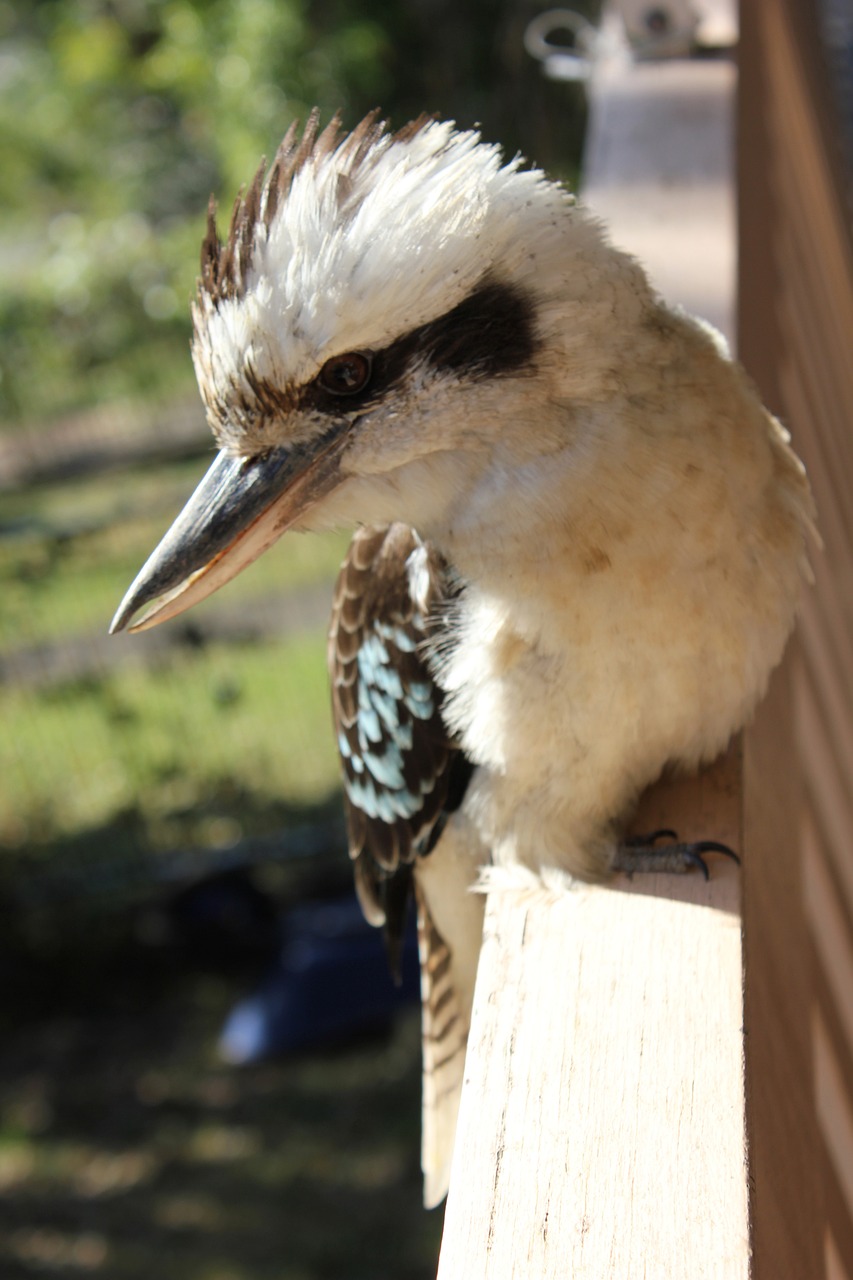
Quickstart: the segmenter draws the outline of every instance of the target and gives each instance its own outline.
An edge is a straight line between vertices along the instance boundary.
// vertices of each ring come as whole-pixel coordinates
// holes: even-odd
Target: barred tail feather
[[[421,975],[423,1050],[422,1163],[424,1177],[424,1203],[427,1208],[437,1207],[447,1193],[464,1069],[469,1020],[468,1010],[463,1010],[454,986],[450,950],[431,919],[423,894],[418,893],[418,927]]]

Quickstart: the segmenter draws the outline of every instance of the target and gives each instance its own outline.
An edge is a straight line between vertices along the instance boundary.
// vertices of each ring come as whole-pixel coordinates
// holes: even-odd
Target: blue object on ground
[[[283,921],[284,944],[275,966],[254,993],[239,1001],[228,1016],[220,1037],[218,1049],[227,1062],[246,1064],[277,1054],[325,1046],[365,1032],[387,1027],[398,1008],[420,998],[416,930],[413,917],[404,940],[401,987],[395,986],[389,971],[381,931],[366,924],[354,895],[338,899],[301,905],[287,912]]]

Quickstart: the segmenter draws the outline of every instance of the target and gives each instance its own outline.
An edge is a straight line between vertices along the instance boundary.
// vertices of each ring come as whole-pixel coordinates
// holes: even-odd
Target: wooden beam
[[[707,885],[699,876],[622,879],[610,887],[585,887],[564,896],[493,894],[489,901],[442,1254],[438,1280],[477,1276],[553,1280],[623,1280],[632,1276],[745,1279],[750,1272],[743,1088],[742,965],[738,868],[719,860]],[[675,822],[687,838],[713,834],[738,843],[740,752],[736,750],[697,781],[658,786],[645,802],[639,825]]]
[[[848,336],[853,329],[853,253],[847,196],[849,176],[836,149],[838,131],[832,120],[831,81],[822,57],[818,6],[808,0],[750,0],[742,6],[739,109],[739,320],[740,356],[766,402],[785,422],[810,475],[824,548],[813,552],[815,584],[805,595],[800,629],[746,739],[744,809],[749,860],[745,884],[747,1075],[755,1280],[853,1277],[853,859],[853,658],[849,605],[853,566],[853,520],[849,501],[853,464],[849,422],[853,385]]]

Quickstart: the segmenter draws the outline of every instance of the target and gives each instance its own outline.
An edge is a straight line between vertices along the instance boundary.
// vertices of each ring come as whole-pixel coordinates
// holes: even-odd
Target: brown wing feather
[[[358,895],[368,920],[384,927],[393,969],[398,962],[401,937],[416,866],[421,859],[416,885],[423,1019],[423,1137],[424,1200],[432,1208],[446,1195],[464,1065],[474,975],[482,923],[482,898],[469,892],[477,868],[441,838],[446,815],[460,805],[472,768],[448,738],[441,716],[441,692],[432,678],[424,648],[448,637],[441,630],[453,626],[446,606],[454,595],[444,563],[406,525],[362,529],[354,538],[337,581],[329,644],[333,710],[343,770],[349,843]],[[447,923],[458,921],[452,946],[437,928],[432,908],[438,907]],[[422,860],[438,844],[434,859]],[[429,893],[422,881],[431,876]]]
[[[441,716],[441,692],[432,677],[423,649],[441,623],[443,607],[450,595],[445,564],[405,524],[362,528],[354,537],[336,583],[328,650],[334,720],[343,772],[350,855],[354,861],[355,885],[367,919],[384,927],[391,951],[402,934],[415,857],[426,852],[441,821],[451,788],[453,760],[459,753],[450,741]]]

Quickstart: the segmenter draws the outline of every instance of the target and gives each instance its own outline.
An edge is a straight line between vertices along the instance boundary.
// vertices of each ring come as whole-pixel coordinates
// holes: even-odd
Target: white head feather
[[[519,284],[529,294],[535,282],[542,323],[546,323],[549,295],[561,299],[560,333],[565,336],[565,306],[592,295],[591,281],[608,263],[599,228],[564,189],[535,169],[522,169],[519,157],[504,164],[499,148],[482,142],[477,132],[456,132],[452,124],[424,118],[393,135],[371,115],[349,135],[340,135],[336,121],[319,136],[313,116],[300,140],[291,129],[265,179],[260,170],[246,198],[237,202],[227,243],[220,247],[212,217],[203,252],[203,274],[195,309],[194,361],[213,430],[223,448],[247,455],[270,446],[269,423],[254,389],[275,388],[280,398],[312,381],[328,358],[352,350],[378,350],[451,311],[487,279]],[[289,424],[291,442],[311,429],[295,415]],[[540,267],[543,258],[560,263],[559,278]]]

